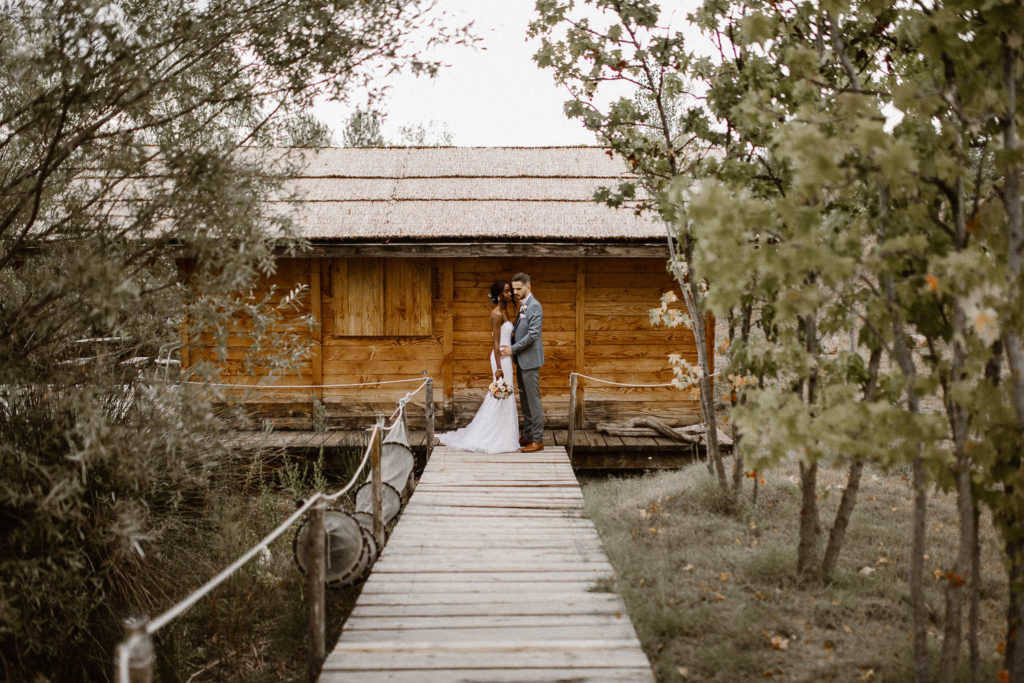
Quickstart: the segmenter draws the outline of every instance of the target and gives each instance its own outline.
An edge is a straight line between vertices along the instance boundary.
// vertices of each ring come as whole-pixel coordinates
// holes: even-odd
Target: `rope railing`
[[[321,389],[350,388],[414,382],[423,379],[417,377],[392,380],[382,380],[373,382],[342,384],[316,384],[294,385],[248,384],[206,382],[189,380],[177,382],[173,380],[165,380],[185,385],[245,389]]]
[[[415,382],[422,382],[417,388],[409,392],[399,400],[399,405],[388,418],[389,420],[398,415],[399,411],[412,397],[426,386],[433,383],[432,378],[426,378],[426,370],[423,377],[417,377],[392,380],[383,380],[372,382],[341,384],[274,385],[254,384],[238,384],[192,381],[184,381],[162,380],[180,385],[257,390],[272,389],[309,389],[314,390],[367,387]],[[429,393],[427,410],[429,426],[432,434],[433,415],[432,392]],[[428,453],[432,448],[428,444]]]
[[[397,408],[388,419],[392,419],[392,424],[384,428],[384,431],[391,431],[398,423],[401,419],[405,407],[414,395],[429,384],[433,379],[429,379],[423,381],[419,387],[413,391],[409,392],[399,400]],[[355,475],[346,486],[332,494],[323,494],[323,499],[327,501],[331,501],[335,500],[349,491],[356,482],[359,474],[368,461],[371,451],[369,447],[364,453],[361,462],[357,467]],[[373,434],[371,434],[371,438],[370,447],[373,443]]]
[[[428,385],[428,383],[432,383],[432,378],[428,378],[423,380],[421,384],[415,389],[407,393],[398,401],[398,405],[393,413],[389,417],[388,419],[393,419],[398,415],[417,393]]]
[[[570,375],[570,383],[574,378],[582,378],[610,385],[633,388],[655,388],[674,387],[675,383],[649,384],[642,384],[624,383],[588,376],[581,373],[572,372]]]
[[[677,385],[673,382],[657,384],[643,384],[623,383],[590,376],[575,372],[570,373],[570,379],[574,376],[610,385],[633,388],[653,388],[676,387]],[[708,377],[712,378],[720,374],[720,372],[716,372],[708,375]]]
[[[306,513],[312,511],[313,527],[323,528],[323,510],[327,502],[336,500],[348,492],[359,480],[367,464],[373,455],[373,478],[380,479],[380,457],[382,434],[395,428],[402,419],[407,405],[418,392],[427,388],[428,414],[428,432],[432,435],[433,424],[432,393],[433,378],[428,377],[353,385],[357,386],[414,381],[421,381],[420,385],[400,398],[396,409],[389,417],[391,424],[386,426],[383,416],[378,416],[377,424],[370,428],[370,438],[361,460],[348,483],[342,488],[330,494],[315,492],[296,511],[231,564],[183,599],[154,619],[134,618],[125,621],[125,638],[117,647],[115,656],[116,668],[115,677],[118,683],[132,683],[151,680],[154,655],[151,636],[183,614],[251,560],[266,549]],[[311,629],[319,635],[314,637],[313,657],[316,667],[323,658],[323,561],[317,567],[317,562],[309,562],[310,570],[307,575],[312,593],[319,594],[319,600],[310,599]],[[382,530],[381,507],[377,499],[380,487],[374,481],[374,528]],[[314,627],[314,621],[320,621],[319,628]],[[319,591],[314,584],[319,583]]]
[[[584,416],[583,386],[579,383],[580,378],[608,385],[629,388],[665,388],[678,386],[674,382],[654,384],[624,383],[590,376],[575,372],[570,372],[569,410],[566,441],[568,454],[571,460],[573,454],[574,436],[577,425],[582,429]],[[712,377],[717,376],[717,372],[707,376]]]

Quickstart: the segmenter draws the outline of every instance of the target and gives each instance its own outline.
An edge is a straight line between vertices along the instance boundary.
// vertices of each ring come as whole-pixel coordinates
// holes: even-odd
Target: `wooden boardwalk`
[[[592,522],[585,516],[581,492],[564,448],[554,445],[534,454],[477,454],[437,447],[370,576],[334,650],[327,657],[319,680],[323,683],[353,681],[653,681],[653,675],[619,595],[607,591],[614,575]]]
[[[695,449],[689,445],[660,436],[618,437],[590,429],[578,429],[574,435],[574,447],[573,466],[579,469],[658,468],[677,468],[694,457]],[[368,432],[364,430],[335,430],[323,432],[290,430],[266,432],[254,431],[238,431],[232,445],[239,449],[265,448],[295,451],[314,451],[320,448],[356,447],[365,448]],[[567,433],[565,429],[545,430],[544,443],[561,447],[567,445]],[[425,448],[426,431],[413,429],[410,433],[410,442],[413,448],[421,451]]]

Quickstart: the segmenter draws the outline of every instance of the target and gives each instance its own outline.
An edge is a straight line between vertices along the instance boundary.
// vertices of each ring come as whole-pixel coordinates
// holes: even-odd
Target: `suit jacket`
[[[514,325],[511,350],[518,366],[525,370],[535,369],[543,366],[545,362],[542,337],[543,311],[541,303],[532,295],[520,308],[518,317]]]

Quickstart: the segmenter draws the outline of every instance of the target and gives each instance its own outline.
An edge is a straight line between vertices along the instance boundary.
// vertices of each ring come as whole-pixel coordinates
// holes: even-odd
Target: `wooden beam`
[[[426,458],[428,462],[432,453],[435,434],[434,383],[434,379],[431,376],[426,379],[425,392],[425,427],[426,431],[425,442]],[[427,375],[426,370],[422,374]]]
[[[317,258],[310,258],[310,311],[315,320],[315,328],[312,333],[312,356],[311,360],[312,374],[311,382],[316,385],[323,385],[322,354],[322,344],[323,340],[322,329],[321,259]],[[319,386],[314,390],[314,394],[318,400],[323,400],[323,389]]]
[[[575,372],[584,373],[585,357],[585,305],[586,275],[584,267],[584,258],[578,258],[576,265],[575,314]],[[583,387],[582,382],[577,382],[574,386],[573,399],[575,415],[569,417],[580,429],[584,429],[583,400]]]
[[[320,242],[312,241],[313,254],[320,257],[361,257],[408,258],[413,257],[436,258],[460,258],[475,257],[508,258],[511,253],[522,258],[570,258],[574,257],[615,258],[669,258],[664,240],[646,241],[596,242],[587,243],[573,242],[516,241],[502,242],[457,241],[432,243],[419,242],[357,243]]]
[[[307,581],[308,623],[310,648],[308,663],[310,678],[314,677],[319,670],[326,654],[325,641],[325,595],[326,539],[324,527],[325,500],[319,499],[310,510],[307,549]]]
[[[573,446],[574,442],[576,404],[577,400],[576,393],[579,379],[576,373],[570,374],[569,399],[569,404],[567,430],[566,443],[565,447],[569,458],[572,459],[574,450]]]
[[[453,309],[454,287],[454,265],[452,260],[446,259],[439,263],[439,277],[441,294],[442,326],[442,347],[443,421],[446,428],[452,428],[454,420],[453,398],[454,394],[454,357],[453,342],[454,332]]]

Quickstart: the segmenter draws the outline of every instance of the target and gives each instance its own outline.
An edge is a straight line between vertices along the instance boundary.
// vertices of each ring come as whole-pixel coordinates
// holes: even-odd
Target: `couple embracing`
[[[539,371],[544,362],[542,335],[543,309],[531,292],[531,278],[525,273],[517,273],[510,282],[496,281],[491,287],[489,298],[494,305],[489,318],[492,340],[490,360],[493,381],[479,410],[469,425],[458,430],[441,434],[438,438],[442,444],[462,450],[489,453],[511,452],[517,450],[528,453],[543,450],[543,415],[540,397]],[[523,421],[522,437],[519,429],[515,393],[511,390],[513,378],[513,358],[515,362],[515,378],[519,387]],[[503,392],[502,385],[507,385],[509,389]]]

